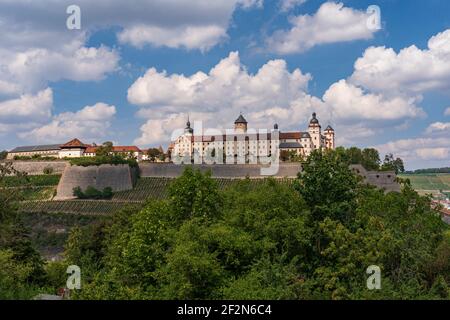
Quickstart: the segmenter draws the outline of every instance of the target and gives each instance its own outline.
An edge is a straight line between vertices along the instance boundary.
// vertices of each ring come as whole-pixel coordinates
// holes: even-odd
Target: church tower
[[[328,125],[324,132],[325,134],[325,138],[326,148],[329,149],[335,149],[335,132],[333,128],[329,125]]]
[[[235,132],[242,133],[248,132],[247,131],[247,124],[248,124],[245,118],[244,118],[241,113],[237,119],[236,119],[234,123],[235,127]]]
[[[308,129],[308,132],[311,137],[312,144],[314,147],[314,149],[319,149],[322,145],[321,140],[322,142],[321,127],[317,118],[316,119],[316,115],[315,111],[312,115],[312,119],[310,121]]]

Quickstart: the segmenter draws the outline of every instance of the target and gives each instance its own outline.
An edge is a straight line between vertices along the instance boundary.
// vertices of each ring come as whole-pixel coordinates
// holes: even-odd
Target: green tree
[[[113,143],[109,141],[105,141],[101,146],[97,147],[96,152],[96,156],[109,156],[111,153],[113,149]]]
[[[6,159],[6,158],[8,154],[9,153],[5,150],[4,150],[0,152],[0,160],[2,160]]]

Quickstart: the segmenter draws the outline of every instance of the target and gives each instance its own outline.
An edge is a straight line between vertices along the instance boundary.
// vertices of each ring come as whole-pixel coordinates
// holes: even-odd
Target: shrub
[[[43,173],[46,175],[49,175],[53,173],[53,171],[54,171],[52,167],[46,167],[43,169]]]
[[[109,164],[113,165],[126,164],[130,165],[130,167],[137,167],[138,165],[136,159],[127,159],[120,155],[108,155],[106,156],[84,157],[70,159],[70,164],[73,165],[86,167],[89,166],[98,166],[104,164]]]
[[[103,191],[98,190],[94,187],[92,186],[88,186],[84,192],[79,186],[73,189],[73,195],[79,199],[111,199],[113,195],[113,191],[111,187],[107,187],[103,189]]]

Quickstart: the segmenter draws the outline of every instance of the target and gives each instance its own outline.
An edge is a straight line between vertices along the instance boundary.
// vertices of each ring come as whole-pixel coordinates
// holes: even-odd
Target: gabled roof
[[[326,131],[334,131],[334,130],[329,124],[325,130]]]
[[[17,147],[10,151],[9,150],[10,153],[27,152],[47,151],[53,151],[60,150],[60,144],[55,144],[53,145],[48,145],[28,146],[23,146]]]
[[[81,142],[79,139],[76,138],[60,146],[62,148],[86,148],[90,146],[91,145],[87,145]]]
[[[242,115],[241,113],[238,118],[235,120],[235,124],[240,123],[248,124],[247,123],[246,119],[242,116]]]

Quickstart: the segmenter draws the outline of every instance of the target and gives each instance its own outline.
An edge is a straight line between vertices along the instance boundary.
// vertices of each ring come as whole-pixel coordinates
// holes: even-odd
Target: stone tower
[[[322,145],[321,140],[321,127],[317,118],[316,119],[316,115],[315,111],[312,115],[312,119],[310,121],[308,129],[308,132],[311,137],[312,145],[315,149],[319,149]]]
[[[328,125],[324,132],[325,134],[325,138],[326,148],[329,149],[335,149],[335,132],[333,128],[329,125]]]
[[[244,118],[241,113],[234,123],[235,127],[234,127],[236,132],[243,133],[247,132],[247,122],[245,118]]]

